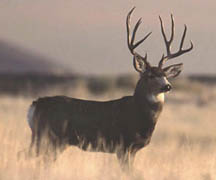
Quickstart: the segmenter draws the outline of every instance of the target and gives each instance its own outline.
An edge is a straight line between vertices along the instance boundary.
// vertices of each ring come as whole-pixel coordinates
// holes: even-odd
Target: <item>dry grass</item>
[[[194,179],[199,180],[210,180],[216,179],[216,133],[215,129],[216,125],[215,116],[216,118],[215,90],[209,90],[204,95],[200,96],[178,92],[170,94],[156,128],[151,144],[147,147],[143,149],[137,154],[135,162],[135,169],[133,175],[129,176],[121,172],[119,165],[115,156],[109,154],[84,152],[74,147],[69,147],[59,158],[55,163],[48,166],[39,159],[26,159],[22,157],[18,160],[16,154],[29,146],[31,133],[26,121],[26,112],[32,100],[31,98],[15,97],[0,97],[0,168],[0,180],[28,180],[32,179],[43,180],[57,180],[61,179],[88,180],[105,179],[103,180],[128,179],[165,180],[190,180]],[[79,89],[73,90],[69,95],[92,99],[106,99],[120,97],[122,92],[110,93],[103,97],[93,97],[89,95],[85,88],[79,86]],[[46,94],[54,94],[58,91],[53,91]]]

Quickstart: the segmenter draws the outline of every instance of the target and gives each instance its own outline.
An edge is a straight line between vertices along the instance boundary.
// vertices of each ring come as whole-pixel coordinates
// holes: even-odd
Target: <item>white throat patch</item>
[[[147,97],[150,102],[155,103],[159,102],[164,103],[164,98],[165,100],[164,96],[165,98],[164,93],[160,93],[156,95],[152,94],[148,95]]]

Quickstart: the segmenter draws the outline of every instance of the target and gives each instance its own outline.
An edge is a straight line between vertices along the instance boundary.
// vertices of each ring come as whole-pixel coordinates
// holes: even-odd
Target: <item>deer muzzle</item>
[[[172,87],[170,84],[168,84],[163,87],[161,89],[162,92],[167,92],[171,91]]]

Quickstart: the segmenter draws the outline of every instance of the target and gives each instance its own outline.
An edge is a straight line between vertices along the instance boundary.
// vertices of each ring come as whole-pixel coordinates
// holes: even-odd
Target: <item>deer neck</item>
[[[165,97],[164,93],[161,93],[155,94],[151,92],[142,92],[144,91],[140,92],[136,91],[135,90],[134,97],[137,103],[138,102],[142,104],[146,104],[147,106],[147,104],[152,105],[160,103],[158,104],[164,104]]]
[[[152,93],[149,89],[149,88],[143,85],[143,83],[138,82],[134,93],[134,97],[135,101],[141,109],[144,108],[147,110],[145,111],[151,112],[148,110],[150,110],[156,113],[161,111],[163,106],[165,97],[164,98],[164,93]]]

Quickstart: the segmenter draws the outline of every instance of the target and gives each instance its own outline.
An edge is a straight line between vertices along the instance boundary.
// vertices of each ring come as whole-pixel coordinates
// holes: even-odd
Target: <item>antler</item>
[[[190,44],[191,42],[191,46],[187,49],[181,49],[183,48],[184,40],[186,35],[187,27],[185,24],[184,29],[184,30],[180,44],[179,50],[175,53],[171,53],[171,44],[174,38],[174,21],[172,13],[171,15],[171,19],[172,23],[171,30],[171,35],[170,40],[167,40],[167,38],[165,34],[162,20],[160,16],[159,16],[161,28],[161,31],[165,42],[167,53],[166,57],[165,55],[164,57],[164,53],[159,63],[159,67],[162,68],[163,64],[168,60],[179,56],[192,50],[193,48],[193,44],[191,40]]]
[[[129,12],[127,16],[126,22],[127,32],[127,41],[128,47],[130,51],[134,56],[135,57],[137,56],[141,58],[142,60],[146,65],[146,66],[150,67],[150,65],[147,60],[147,52],[145,56],[146,57],[143,57],[133,50],[138,46],[142,43],[142,42],[148,38],[148,36],[153,32],[148,33],[145,37],[134,44],[135,36],[138,28],[142,21],[141,22],[141,18],[138,20],[134,28],[132,34],[132,38],[130,34],[131,34],[130,27],[131,15],[133,12],[135,8],[134,6]],[[136,68],[134,64],[135,70]]]

